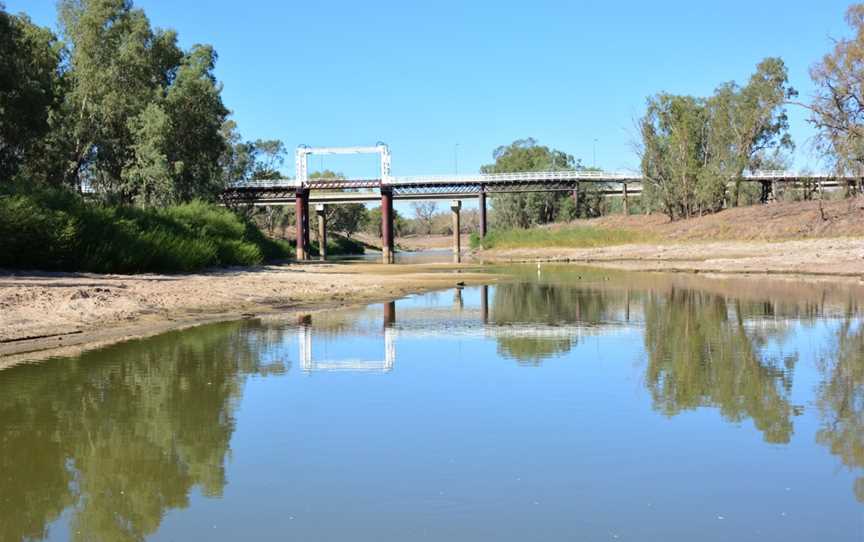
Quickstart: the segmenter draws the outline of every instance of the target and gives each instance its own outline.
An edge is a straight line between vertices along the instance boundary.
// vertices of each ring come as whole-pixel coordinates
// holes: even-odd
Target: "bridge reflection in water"
[[[585,313],[583,317],[561,319],[561,315],[535,314],[528,318],[512,318],[506,310],[490,311],[490,299],[495,301],[496,294],[503,296],[505,303],[497,309],[503,309],[515,299],[523,285],[501,285],[494,287],[483,285],[469,290],[473,299],[466,305],[464,288],[453,289],[451,304],[415,305],[408,299],[399,302],[404,304],[397,313],[396,301],[385,302],[380,313],[346,323],[341,314],[326,313],[316,316],[303,315],[298,323],[297,334],[299,365],[304,372],[391,372],[395,366],[398,340],[496,340],[501,355],[521,362],[539,364],[544,359],[567,351],[584,337],[621,332],[632,329],[629,292],[622,296],[622,306],[600,316]],[[346,334],[371,338],[378,336],[383,338],[383,352],[381,357],[340,356],[331,352],[319,357],[313,351],[313,344],[317,342],[326,346],[335,339],[336,343],[344,341]],[[577,300],[576,315],[581,316],[578,309],[583,303]],[[450,296],[442,292],[438,296]]]

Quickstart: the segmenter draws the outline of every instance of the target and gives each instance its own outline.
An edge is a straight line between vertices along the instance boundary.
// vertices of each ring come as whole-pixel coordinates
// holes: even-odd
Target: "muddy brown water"
[[[357,309],[209,325],[0,371],[0,540],[664,540],[861,540],[864,535],[864,332],[860,286],[835,283],[610,272],[559,266],[499,268],[503,278],[494,285],[436,292]]]

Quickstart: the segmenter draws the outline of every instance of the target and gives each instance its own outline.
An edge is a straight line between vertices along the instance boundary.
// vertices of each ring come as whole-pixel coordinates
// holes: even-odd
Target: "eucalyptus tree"
[[[557,220],[576,218],[579,209],[568,201],[570,194],[562,192],[541,192],[525,194],[509,194],[498,196],[492,199],[496,227],[511,227],[524,228]],[[480,171],[487,174],[500,173],[584,169],[580,161],[562,151],[539,145],[535,139],[529,138],[515,141],[509,145],[498,147],[493,153],[494,163],[482,166]]]
[[[0,181],[10,179],[26,161],[34,156],[38,141],[46,135],[49,129],[49,113],[56,104],[61,85],[61,47],[56,37],[50,30],[34,25],[26,15],[15,16],[6,12],[4,5],[0,2]]]
[[[702,98],[661,93],[648,99],[646,111],[639,124],[641,135],[641,169],[646,180],[644,197],[661,208],[672,220],[721,209],[727,203],[738,205],[741,180],[745,171],[758,169],[771,160],[776,160],[779,154],[793,147],[788,131],[788,118],[784,104],[798,93],[789,86],[786,66],[778,57],[762,60],[745,86],[730,82],[720,85],[711,97]],[[733,195],[727,200],[726,189],[732,183]]]
[[[832,51],[811,69],[811,77],[817,89],[812,103],[807,106],[811,109],[810,123],[818,129],[817,147],[834,165],[838,172],[860,175],[864,164],[864,3],[851,5],[846,14],[846,20],[853,32],[853,37],[837,40]]]
[[[223,128],[228,112],[221,101],[221,87],[212,74],[217,56],[211,46],[196,45],[187,51],[180,49],[175,31],[152,28],[143,10],[135,8],[130,0],[61,0],[58,5],[62,32],[68,49],[68,83],[61,116],[56,128],[68,143],[65,149],[63,179],[72,185],[86,179],[121,201],[157,204],[209,196],[223,181],[220,159],[226,150]]]

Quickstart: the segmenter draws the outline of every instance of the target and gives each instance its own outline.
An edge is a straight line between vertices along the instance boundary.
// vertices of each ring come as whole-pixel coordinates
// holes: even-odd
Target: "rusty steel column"
[[[309,227],[308,190],[300,189],[296,191],[295,206],[296,238],[296,257],[299,261],[308,259],[309,237]]]
[[[381,193],[381,215],[382,223],[381,227],[382,237],[382,255],[383,263],[390,264],[394,262],[394,228],[393,205],[393,198],[392,191],[388,188],[382,188]]]
[[[460,218],[461,200],[452,200],[451,202],[453,238],[453,257],[454,263],[461,263],[461,246],[460,223]]]
[[[391,301],[384,304],[384,329],[393,327],[396,321],[396,308],[395,301]]]
[[[487,234],[487,220],[486,197],[485,187],[481,186],[481,190],[479,194],[479,227],[480,231],[479,234],[481,238],[485,238]]]
[[[327,245],[326,224],[325,204],[316,204],[316,212],[318,219],[318,232],[319,254],[319,260],[326,260]]]

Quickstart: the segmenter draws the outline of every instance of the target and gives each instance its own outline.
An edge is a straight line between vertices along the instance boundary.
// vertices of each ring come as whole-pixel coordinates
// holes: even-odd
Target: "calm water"
[[[715,280],[686,276],[632,275],[550,267],[517,269],[496,285],[439,292],[357,310],[221,324],[113,346],[72,358],[20,365],[0,372],[0,540],[418,540],[861,540],[864,536],[864,328],[859,310],[864,288],[747,279]]]

